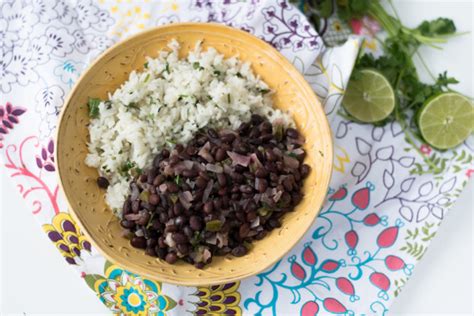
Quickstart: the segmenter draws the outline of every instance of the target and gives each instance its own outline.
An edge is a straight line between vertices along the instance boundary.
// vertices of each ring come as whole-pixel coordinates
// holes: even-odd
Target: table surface
[[[107,315],[108,311],[73,270],[64,261],[30,214],[15,187],[10,184],[4,173],[0,172],[0,315],[62,314]],[[423,259],[418,265],[412,278],[392,307],[391,314],[461,314],[472,315],[474,311],[472,306],[473,288],[472,258],[473,254],[473,236],[474,186],[472,180],[443,223],[431,246]],[[395,0],[394,2],[404,22],[411,26],[424,19],[446,16],[454,19],[460,31],[470,31],[471,34],[452,40],[442,52],[424,48],[422,53],[435,74],[449,68],[449,74],[461,80],[458,90],[469,95],[473,95],[473,58],[474,54],[473,29],[474,1]]]

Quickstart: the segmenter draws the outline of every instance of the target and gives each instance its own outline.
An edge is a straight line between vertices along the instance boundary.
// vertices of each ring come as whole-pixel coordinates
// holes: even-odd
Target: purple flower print
[[[55,171],[54,158],[54,143],[52,139],[48,142],[48,143],[46,147],[42,147],[40,155],[35,156],[36,160],[36,164],[38,168],[43,169],[48,172],[53,172]]]

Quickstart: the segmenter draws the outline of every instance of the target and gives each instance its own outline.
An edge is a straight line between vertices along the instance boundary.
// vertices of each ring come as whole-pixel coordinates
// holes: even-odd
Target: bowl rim
[[[69,92],[63,104],[58,120],[56,128],[54,141],[56,150],[54,154],[54,158],[58,167],[56,175],[61,192],[66,201],[67,210],[88,240],[99,252],[107,260],[123,268],[127,271],[143,276],[149,279],[181,286],[201,286],[216,285],[239,281],[265,271],[284,257],[296,244],[300,242],[306,233],[317,218],[324,203],[324,197],[321,201],[321,205],[317,205],[318,209],[312,220],[302,226],[303,233],[290,245],[286,244],[285,250],[280,253],[274,260],[270,260],[261,268],[248,274],[241,276],[238,275],[232,278],[221,278],[210,284],[207,282],[200,282],[201,278],[195,278],[194,281],[158,277],[153,273],[146,271],[139,271],[134,267],[127,267],[116,261],[110,254],[97,244],[87,228],[82,223],[80,217],[72,207],[63,184],[63,176],[59,164],[59,140],[61,137],[60,132],[62,128],[64,115],[79,85],[87,75],[109,52],[126,43],[142,36],[156,32],[157,30],[178,28],[181,27],[194,27],[199,28],[205,26],[210,26],[219,28],[228,32],[239,33],[243,36],[259,42],[267,49],[272,51],[286,66],[295,70],[294,75],[299,83],[303,85],[303,90],[309,90],[314,97],[316,101],[315,107],[320,107],[320,110],[325,114],[321,101],[303,75],[282,53],[268,43],[261,39],[251,33],[219,23],[211,22],[180,22],[153,27],[137,33],[131,36],[119,41],[107,49],[94,59],[78,78]],[[327,180],[319,185],[326,193],[333,173],[333,166],[334,148],[333,133],[326,115],[323,115],[319,124],[323,124],[325,129],[329,132],[328,139],[328,151],[324,153],[329,165],[329,170]]]

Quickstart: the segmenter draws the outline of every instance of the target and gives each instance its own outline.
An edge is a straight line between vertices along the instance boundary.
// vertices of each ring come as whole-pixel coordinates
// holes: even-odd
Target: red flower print
[[[312,301],[307,301],[303,306],[301,310],[301,316],[316,316],[319,311],[319,306],[316,302]]]
[[[323,301],[323,305],[328,312],[335,314],[343,314],[347,312],[347,311],[346,307],[339,302],[339,301],[334,298],[327,298]]]
[[[329,201],[336,201],[343,200],[347,195],[347,189],[344,187],[340,187],[336,192],[329,197]]]
[[[381,232],[377,238],[377,245],[381,248],[387,248],[392,246],[395,242],[398,236],[399,228],[398,226],[393,226],[387,228]]]

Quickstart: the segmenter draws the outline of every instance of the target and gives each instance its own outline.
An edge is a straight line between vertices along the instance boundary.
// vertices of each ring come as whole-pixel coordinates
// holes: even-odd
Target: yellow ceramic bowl
[[[69,204],[71,212],[89,240],[106,258],[130,271],[152,279],[182,285],[205,285],[231,282],[253,275],[267,268],[278,260],[296,244],[314,221],[323,202],[331,175],[333,154],[331,132],[321,105],[311,88],[298,71],[276,50],[261,40],[245,32],[224,26],[213,24],[185,23],[155,28],[132,37],[110,48],[88,68],[75,85],[65,103],[60,119],[56,141],[57,150],[56,159],[61,186]],[[253,248],[245,257],[215,257],[210,265],[201,270],[183,262],[171,265],[162,260],[145,255],[144,251],[131,248],[128,240],[122,237],[119,222],[106,205],[103,197],[104,193],[96,184],[98,172],[84,163],[87,151],[89,117],[86,103],[89,96],[105,99],[108,93],[117,89],[128,77],[132,70],[142,70],[146,56],[156,57],[158,51],[164,49],[171,39],[177,39],[181,45],[181,56],[185,56],[197,41],[203,40],[203,47],[212,46],[227,57],[238,55],[241,60],[251,62],[254,71],[276,92],[273,101],[277,108],[290,111],[299,129],[306,138],[307,163],[312,167],[312,171],[304,186],[305,197],[292,213],[285,215],[282,227],[273,231],[264,239],[255,243]]]

